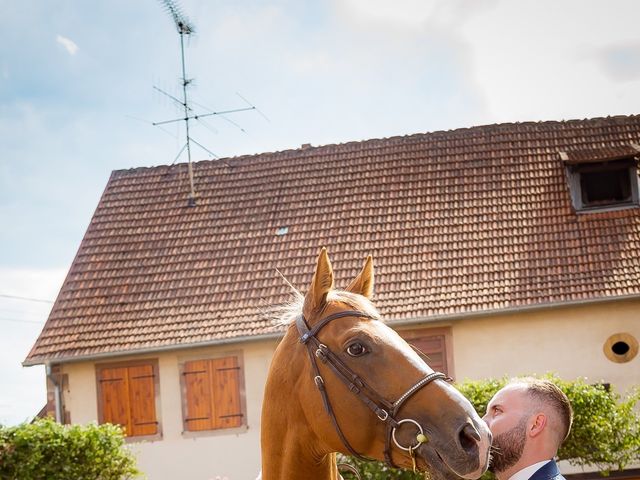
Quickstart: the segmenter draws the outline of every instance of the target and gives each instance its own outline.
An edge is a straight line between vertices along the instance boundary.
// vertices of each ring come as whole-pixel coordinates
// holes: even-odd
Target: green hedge
[[[63,426],[50,419],[40,419],[32,423],[9,427],[0,426],[0,478],[4,480],[121,480],[134,478],[140,476],[133,454],[124,445],[124,436],[121,427],[108,424],[98,425],[92,424],[84,426],[77,425]]]
[[[613,389],[600,384],[590,384],[584,379],[565,381],[554,375],[543,375],[559,386],[567,395],[574,410],[574,421],[570,435],[558,453],[558,457],[574,465],[594,468],[605,474],[612,470],[621,470],[629,465],[640,462],[640,414],[636,407],[640,401],[640,389],[634,388],[623,397]],[[486,406],[495,393],[509,381],[507,377],[499,379],[490,379],[478,381],[466,381],[456,386],[471,402],[478,413],[483,416],[486,411]],[[365,463],[349,458],[341,457],[340,461],[345,461],[355,466],[369,478],[373,480],[423,480],[424,476],[410,472],[390,469],[379,462]],[[355,478],[350,474],[344,473],[345,480]],[[490,473],[483,478],[493,478]]]

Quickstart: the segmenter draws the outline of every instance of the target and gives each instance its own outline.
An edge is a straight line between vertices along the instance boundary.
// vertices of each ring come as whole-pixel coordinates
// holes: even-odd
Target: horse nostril
[[[460,444],[464,451],[469,451],[474,449],[481,439],[480,435],[473,425],[470,423],[466,423],[460,431],[459,436]]]

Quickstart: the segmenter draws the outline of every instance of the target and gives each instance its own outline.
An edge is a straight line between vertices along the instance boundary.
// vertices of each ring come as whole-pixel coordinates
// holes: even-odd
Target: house
[[[48,319],[23,365],[47,365],[50,405],[65,422],[117,422],[125,426],[141,467],[151,479],[253,479],[260,466],[259,431],[262,393],[269,362],[283,330],[264,317],[264,308],[287,300],[290,290],[275,269],[300,289],[307,289],[320,246],[328,246],[340,288],[358,271],[366,254],[373,254],[376,268],[375,304],[390,324],[431,356],[433,366],[460,380],[552,371],[565,378],[584,377],[613,384],[622,391],[639,381],[640,293],[640,207],[638,188],[640,115],[574,121],[502,124],[268,153],[194,163],[196,203],[189,207],[187,166],[183,164],[115,171],[111,176]]]

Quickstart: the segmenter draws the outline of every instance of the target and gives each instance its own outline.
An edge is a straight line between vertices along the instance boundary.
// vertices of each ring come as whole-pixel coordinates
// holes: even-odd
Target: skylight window
[[[636,150],[637,146],[633,144],[629,147],[604,148],[589,151],[569,152],[560,152],[560,156],[566,168],[573,206],[578,211],[608,210],[622,208],[626,208],[640,205],[638,183],[638,158],[640,150]]]

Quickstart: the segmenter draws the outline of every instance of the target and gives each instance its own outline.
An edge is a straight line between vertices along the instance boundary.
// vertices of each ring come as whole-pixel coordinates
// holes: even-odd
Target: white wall
[[[640,384],[640,355],[628,363],[615,363],[607,359],[603,351],[603,346],[607,338],[614,333],[625,332],[630,333],[640,340],[640,300],[605,303],[594,303],[587,305],[540,310],[524,313],[462,320],[452,323],[456,374],[458,380],[521,375],[525,374],[553,372],[566,379],[585,377],[592,383],[609,382],[621,392],[625,392],[632,384]]]
[[[118,361],[141,358],[157,358],[159,363],[159,377],[161,401],[159,418],[162,430],[162,440],[147,442],[133,442],[129,444],[138,457],[138,466],[147,476],[149,480],[212,480],[218,478],[232,480],[255,479],[260,469],[260,419],[263,389],[270,361],[277,342],[249,342],[241,348],[235,345],[186,350],[135,357],[118,357]],[[221,430],[210,434],[182,435],[181,393],[178,366],[179,362],[192,356],[207,355],[222,355],[227,353],[239,354],[243,356],[246,393],[247,429],[228,431]],[[69,390],[64,392],[67,411],[71,412],[72,423],[85,423],[98,421],[95,365],[91,363],[66,364],[63,371],[69,375]]]

